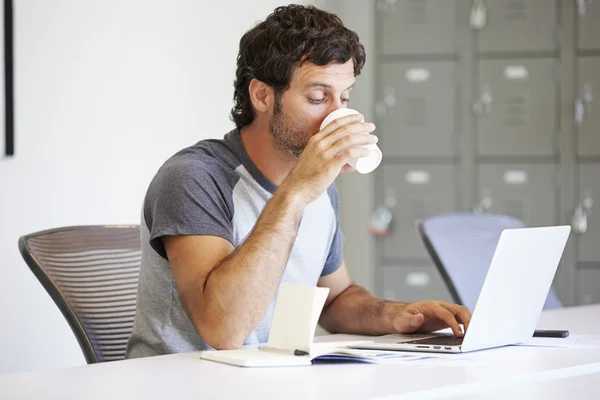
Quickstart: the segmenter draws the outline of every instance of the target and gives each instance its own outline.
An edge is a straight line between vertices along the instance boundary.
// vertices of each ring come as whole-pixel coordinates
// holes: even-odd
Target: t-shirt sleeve
[[[178,235],[208,235],[221,237],[233,243],[232,224],[233,211],[231,179],[223,175],[217,161],[213,160],[200,163],[174,163],[170,165],[165,164],[159,171],[150,185],[144,203],[144,217],[150,233],[150,246],[160,255],[167,260],[167,256],[161,238],[165,236]]]
[[[334,183],[328,190],[328,194],[335,214],[335,231],[327,259],[326,260],[321,276],[325,276],[337,271],[341,265],[343,260],[343,255],[344,237],[339,224],[339,201],[338,192]]]

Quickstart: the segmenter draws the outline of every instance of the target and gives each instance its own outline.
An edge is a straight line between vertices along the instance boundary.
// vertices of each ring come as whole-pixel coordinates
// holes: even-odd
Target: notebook
[[[253,349],[202,351],[199,357],[203,359],[243,367],[264,367],[307,366],[319,361],[356,362],[364,362],[373,363],[387,358],[398,357],[398,352],[389,351],[349,349],[345,346],[369,343],[370,340],[314,343],[313,339],[318,321],[329,292],[329,288],[322,288],[314,286],[292,284],[283,282],[280,286],[268,342],[266,346]]]

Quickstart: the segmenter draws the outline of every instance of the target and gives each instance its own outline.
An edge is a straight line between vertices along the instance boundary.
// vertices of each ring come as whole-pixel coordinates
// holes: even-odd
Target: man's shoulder
[[[177,179],[194,177],[199,178],[207,177],[220,178],[229,178],[236,175],[235,170],[241,163],[240,157],[231,147],[225,139],[207,139],[201,141],[178,152],[167,160],[158,171],[157,175],[164,175],[171,179]]]
[[[151,196],[166,191],[171,192],[181,190],[219,188],[219,190],[232,189],[240,178],[235,169],[241,164],[239,156],[231,147],[226,139],[206,139],[181,150],[168,159],[159,169],[150,183],[147,195]]]

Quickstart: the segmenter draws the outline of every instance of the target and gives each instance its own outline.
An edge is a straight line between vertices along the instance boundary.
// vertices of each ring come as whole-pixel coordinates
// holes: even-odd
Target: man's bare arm
[[[271,302],[284,270],[298,230],[303,208],[292,196],[275,194],[265,208],[254,229],[243,245],[234,251],[231,243],[224,239],[212,236],[171,236],[163,239],[179,292],[188,313],[202,338],[211,346],[218,349],[238,348],[259,323],[265,312]]]
[[[461,330],[460,323],[464,324],[465,332],[470,322],[471,314],[466,307],[439,301],[430,300],[411,303],[404,303],[389,301],[374,296],[363,288],[353,283],[344,262],[337,271],[320,279],[317,285],[330,288],[330,293],[320,319],[320,324],[331,333],[349,333],[371,335],[381,335],[393,333],[428,332],[450,327],[455,335],[461,336],[465,333]]]
[[[242,245],[235,252],[232,244],[224,239],[212,236],[175,236],[162,238],[182,302],[197,330],[208,345],[218,349],[239,348],[256,327],[264,315],[275,294],[295,240],[304,208],[326,191],[349,161],[367,155],[369,151],[358,146],[377,141],[376,136],[363,134],[375,130],[374,124],[360,123],[361,116],[351,115],[334,121],[323,130],[312,137],[296,165],[277,190],[263,211],[254,228]]]
[[[328,287],[330,291],[326,304],[319,321],[322,327],[332,333],[349,333],[371,335],[382,335],[394,332],[392,323],[393,319],[393,310],[386,306],[386,301],[372,295],[352,281],[347,270],[344,262],[338,270],[330,275],[321,278],[317,286]]]

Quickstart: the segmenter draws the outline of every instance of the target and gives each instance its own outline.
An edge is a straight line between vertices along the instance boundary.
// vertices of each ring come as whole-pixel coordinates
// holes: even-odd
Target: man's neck
[[[257,126],[258,124],[253,123],[240,129],[240,134],[243,145],[251,160],[267,179],[275,185],[279,186],[287,176],[297,161],[297,158],[288,153],[277,145],[273,137],[266,127]]]

